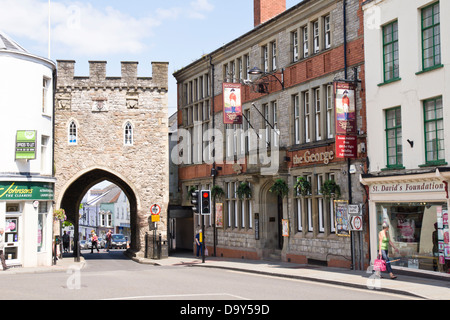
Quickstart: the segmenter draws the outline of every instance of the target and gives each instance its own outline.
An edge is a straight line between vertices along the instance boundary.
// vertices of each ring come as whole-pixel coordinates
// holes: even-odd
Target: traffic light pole
[[[201,241],[202,249],[202,263],[205,263],[205,231],[204,216],[200,214],[199,217],[201,218],[202,236],[202,243]]]

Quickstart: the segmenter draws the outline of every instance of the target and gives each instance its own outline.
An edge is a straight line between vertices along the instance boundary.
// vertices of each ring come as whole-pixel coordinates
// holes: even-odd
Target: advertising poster
[[[340,135],[355,134],[355,136],[357,132],[356,113],[356,106],[355,87],[353,83],[343,82],[334,82],[335,96],[335,103],[336,135]]]
[[[349,222],[348,205],[348,201],[346,200],[336,200],[334,201],[335,211],[335,221],[336,235],[341,236],[350,236]]]
[[[241,89],[241,84],[237,83],[223,83],[223,106],[224,124],[242,124],[242,110]]]
[[[285,219],[282,219],[282,236],[285,237],[289,237],[289,220]]]
[[[18,130],[16,137],[16,141],[15,160],[32,160],[36,159],[36,143],[37,131]]]
[[[216,227],[221,228],[223,228],[223,203],[216,203],[215,207],[216,213],[216,219],[215,224],[216,222]]]

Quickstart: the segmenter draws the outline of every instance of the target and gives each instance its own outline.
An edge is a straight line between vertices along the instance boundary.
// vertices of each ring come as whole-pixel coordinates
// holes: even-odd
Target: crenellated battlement
[[[75,76],[75,65],[76,61],[72,60],[57,60],[57,66],[58,88],[66,87],[75,88],[113,88],[126,89],[132,87],[146,89],[156,89],[159,91],[168,91],[168,62],[152,62],[152,77],[138,77],[138,62],[132,61],[127,61],[121,62],[121,77],[107,77],[106,72],[107,61],[89,61],[89,77],[85,77]]]

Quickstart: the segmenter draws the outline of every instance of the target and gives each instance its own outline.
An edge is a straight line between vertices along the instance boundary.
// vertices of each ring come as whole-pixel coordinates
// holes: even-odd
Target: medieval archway
[[[145,78],[137,76],[137,62],[121,62],[122,77],[106,77],[106,61],[89,61],[89,77],[78,77],[74,75],[75,60],[58,61],[57,85],[55,93],[55,133],[54,156],[56,209],[63,208],[68,218],[74,225],[77,234],[79,205],[86,192],[97,183],[107,180],[122,189],[130,203],[130,213],[131,245],[129,252],[139,258],[145,256],[145,236],[149,229],[150,208],[156,203],[160,208],[160,218],[156,228],[163,241],[167,241],[167,211],[169,199],[169,167],[167,111],[167,85],[168,63],[160,62],[152,63],[153,76]]]
[[[58,200],[57,206],[65,210],[68,220],[74,225],[75,235],[75,239],[78,240],[79,209],[81,201],[85,193],[93,186],[102,181],[106,180],[118,186],[124,192],[128,199],[130,204],[130,226],[131,230],[130,249],[133,253],[142,250],[142,244],[140,239],[141,229],[146,227],[145,216],[139,216],[139,202],[135,192],[129,182],[117,175],[103,169],[92,169],[73,179],[68,184],[61,192],[60,197]]]

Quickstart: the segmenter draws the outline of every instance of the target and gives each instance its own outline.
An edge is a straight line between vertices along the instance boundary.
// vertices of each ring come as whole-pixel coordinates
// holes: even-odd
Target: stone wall
[[[142,251],[145,243],[145,234],[148,230],[148,218],[151,206],[157,203],[161,208],[161,221],[158,225],[158,230],[165,240],[167,231],[167,209],[169,200],[168,111],[168,63],[160,62],[152,62],[153,77],[137,77],[138,62],[122,62],[122,77],[106,77],[106,61],[90,61],[90,77],[74,77],[74,61],[58,61],[55,120],[55,166],[57,181],[55,190],[58,208],[70,185],[88,173],[98,169],[119,178],[116,180],[124,183],[118,187],[130,190],[129,198],[134,196],[136,205],[131,218],[132,239],[134,251]],[[124,135],[126,123],[132,124],[133,140],[131,145],[125,144]],[[72,122],[77,125],[77,143],[69,143],[69,129]],[[86,190],[80,188],[76,192],[80,201]],[[105,177],[99,176],[92,183],[100,182]],[[82,187],[89,188],[90,184]]]

